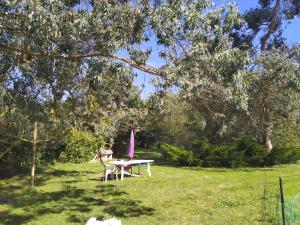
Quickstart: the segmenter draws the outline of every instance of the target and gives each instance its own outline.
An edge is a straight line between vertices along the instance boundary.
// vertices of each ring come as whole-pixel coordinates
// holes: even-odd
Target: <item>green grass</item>
[[[153,177],[147,178],[145,168],[143,172],[144,176],[137,178],[126,177],[123,181],[110,180],[106,184],[98,179],[102,175],[100,165],[83,163],[81,164],[57,164],[40,168],[37,173],[36,191],[32,192],[28,189],[29,177],[21,175],[0,180],[0,224],[9,225],[19,224],[46,225],[83,224],[89,217],[96,217],[100,219],[107,219],[114,216],[121,220],[124,225],[156,224],[173,225],[200,225],[237,224],[250,225],[261,224],[260,220],[261,200],[263,189],[264,174],[263,169],[255,169],[247,168],[239,169],[187,168],[164,165],[152,165]],[[300,164],[274,167],[267,170],[268,180],[276,187],[279,175],[283,177],[286,196],[295,196],[300,190]]]

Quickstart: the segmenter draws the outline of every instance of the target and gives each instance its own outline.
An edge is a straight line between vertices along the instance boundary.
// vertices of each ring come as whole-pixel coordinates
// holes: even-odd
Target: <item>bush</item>
[[[242,136],[233,141],[233,142],[229,144],[219,145],[211,145],[207,143],[200,142],[196,142],[192,145],[192,149],[194,153],[194,155],[203,161],[203,166],[210,167],[230,167],[232,168],[248,166],[259,166],[263,165],[265,159],[266,153],[265,147],[256,143],[255,141],[248,137]]]
[[[16,172],[24,172],[25,169],[26,173],[31,163],[31,158],[32,144],[28,142],[20,142],[17,146],[13,147],[8,153],[4,155],[4,157],[0,159],[0,178],[12,175]],[[8,148],[7,146],[3,145],[0,144],[0,148],[4,149]]]
[[[167,144],[163,144],[162,146],[164,158],[169,162],[176,163],[180,165],[201,165],[207,167],[228,167],[232,168],[243,167],[257,167],[268,166],[287,163],[296,163],[300,158],[300,147],[274,147],[271,154],[267,153],[265,145],[259,144],[253,139],[247,136],[240,136],[231,143],[217,146],[199,142],[192,145],[190,150],[183,148],[174,146]]]
[[[274,165],[292,163],[296,163],[299,159],[300,161],[300,146],[295,146],[291,147],[274,147],[271,153],[267,159],[268,166],[269,165]]]
[[[191,165],[195,164],[195,160],[194,156],[192,152],[183,148],[171,145],[165,143],[161,145],[161,147],[163,151],[163,157],[169,162],[174,163],[185,166]]]
[[[229,159],[231,150],[229,145],[223,145],[219,146],[207,146],[206,153],[206,155],[202,158],[201,158],[203,161],[203,166],[210,167],[231,167],[231,162]]]
[[[236,151],[240,161],[237,160],[235,165],[231,164],[231,167],[237,167],[246,166],[255,167],[264,166],[266,163],[266,159],[268,156],[265,145],[258,144],[255,140],[247,136],[241,136],[240,138],[236,139],[234,143],[233,144],[235,147],[234,151]]]
[[[79,163],[91,159],[96,151],[104,144],[104,141],[102,136],[95,136],[91,133],[86,131],[81,131],[74,129],[72,129],[69,133],[65,139],[65,147],[62,152],[60,158],[61,161],[66,162],[72,162]]]

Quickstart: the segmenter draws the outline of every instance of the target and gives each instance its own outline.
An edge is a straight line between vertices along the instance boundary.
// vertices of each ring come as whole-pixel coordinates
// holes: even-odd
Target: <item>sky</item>
[[[152,82],[153,76],[143,72],[136,70],[137,76],[134,80],[134,83],[142,89],[141,93],[141,97],[144,99],[150,96],[155,90],[155,88]],[[300,18],[294,20],[288,25],[284,31],[283,35],[287,40],[287,42],[291,45],[296,43],[300,43]],[[152,48],[152,55],[148,60],[147,64],[152,66],[157,67],[161,66],[163,63],[162,59],[157,56],[157,51],[158,53],[161,49],[155,44],[155,40],[152,40],[144,46],[145,48],[150,47]],[[235,0],[239,9],[243,12],[249,9],[257,6],[259,0]],[[213,0],[216,5],[220,5],[225,4],[233,1],[227,0]]]

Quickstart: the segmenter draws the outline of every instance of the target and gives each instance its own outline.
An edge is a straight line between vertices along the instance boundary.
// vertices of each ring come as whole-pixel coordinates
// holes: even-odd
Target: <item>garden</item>
[[[142,224],[164,224],[168,225],[179,224],[246,224],[273,224],[262,221],[262,201],[264,186],[265,173],[263,168],[226,169],[222,168],[184,167],[173,166],[160,161],[159,152],[144,151],[137,151],[137,156],[143,157],[148,156],[158,161],[152,167],[152,177],[143,176],[147,172],[142,168],[143,177],[127,177],[122,181],[110,180],[105,183],[101,181],[102,171],[99,164],[82,163],[78,164],[59,163],[39,168],[36,179],[36,188],[35,192],[28,191],[30,181],[25,174],[15,176],[1,181],[0,209],[1,215],[1,224],[7,225],[16,224],[48,225],[53,224],[83,224],[91,217],[95,217],[99,220],[109,219],[114,217],[121,220],[123,224],[137,225]],[[285,198],[292,198],[299,192],[300,180],[300,164],[290,164],[292,165],[277,166],[267,169],[268,181],[272,192],[279,188],[278,177],[282,176],[284,180]]]
[[[0,225],[35,224],[85,224],[93,216],[100,221],[115,218],[125,225],[144,224],[235,224],[300,225],[300,38],[300,4],[298,0],[257,0],[253,1],[185,0],[172,1],[168,0],[50,0],[14,0],[0,2]]]

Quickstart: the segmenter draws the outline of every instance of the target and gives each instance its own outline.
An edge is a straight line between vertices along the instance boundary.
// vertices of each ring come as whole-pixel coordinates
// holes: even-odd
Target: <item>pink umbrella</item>
[[[131,133],[130,138],[128,149],[128,157],[131,159],[133,159],[134,155],[134,133],[133,129],[131,129]]]

